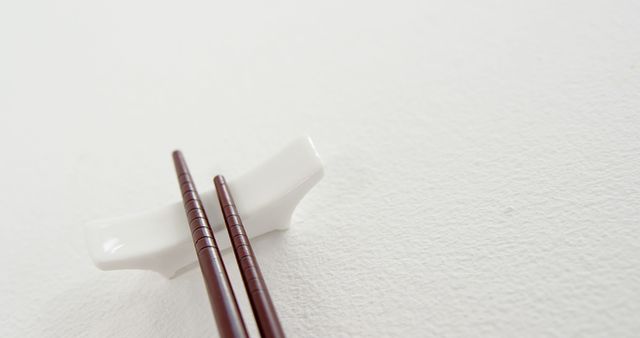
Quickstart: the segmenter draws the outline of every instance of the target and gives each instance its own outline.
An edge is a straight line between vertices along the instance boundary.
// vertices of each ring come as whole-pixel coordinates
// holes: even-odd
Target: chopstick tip
[[[175,160],[181,160],[183,159],[183,155],[181,151],[177,149],[172,152],[172,158]]]
[[[225,184],[226,182],[226,181],[223,175],[216,175],[214,178],[214,183],[219,184]]]

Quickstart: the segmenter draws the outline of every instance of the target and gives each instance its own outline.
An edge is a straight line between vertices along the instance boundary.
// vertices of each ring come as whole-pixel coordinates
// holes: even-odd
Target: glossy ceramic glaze
[[[177,201],[164,207],[126,216],[89,222],[85,227],[85,235],[89,252],[96,266],[104,270],[129,269],[146,269],[156,271],[167,277],[171,277],[188,268],[194,266],[196,259],[182,204]],[[323,166],[310,138],[301,138],[291,143],[280,152],[252,170],[228,182],[242,216],[249,237],[255,237],[274,230],[280,230],[288,228],[293,210],[302,198],[323,176]],[[207,213],[220,248],[224,249],[229,247],[229,240],[224,229],[224,222],[219,208],[208,208]],[[210,201],[216,199],[213,184],[206,187],[199,187],[202,199]]]

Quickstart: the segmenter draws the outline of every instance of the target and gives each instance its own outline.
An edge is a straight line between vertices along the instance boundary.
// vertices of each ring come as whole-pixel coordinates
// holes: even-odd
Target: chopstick
[[[222,338],[249,337],[229,280],[216,242],[206,214],[184,158],[180,151],[173,151],[173,160],[182,196],[183,202],[198,259],[219,333]]]
[[[258,327],[260,333],[263,338],[280,338],[285,336],[258,264],[239,214],[225,180],[223,176],[219,175],[213,178],[217,194],[233,249],[242,277],[243,281]]]

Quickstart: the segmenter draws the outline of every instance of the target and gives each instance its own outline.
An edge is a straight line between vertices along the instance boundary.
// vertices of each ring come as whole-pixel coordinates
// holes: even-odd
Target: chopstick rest
[[[94,264],[102,270],[135,269],[154,270],[168,278],[175,276],[195,265],[196,258],[193,254],[191,234],[184,227],[184,212],[182,203],[173,203],[164,207],[131,215],[88,222],[84,228],[87,247]],[[323,165],[310,138],[305,137],[293,141],[279,152],[240,177],[228,181],[233,186],[236,203],[242,209],[244,225],[250,238],[275,230],[288,228],[291,215],[298,203],[305,195],[323,177]],[[220,232],[224,231],[224,221],[215,201],[215,192],[211,189],[200,194],[209,212],[209,219],[212,229],[217,236],[218,245],[221,250],[230,247],[228,237]]]

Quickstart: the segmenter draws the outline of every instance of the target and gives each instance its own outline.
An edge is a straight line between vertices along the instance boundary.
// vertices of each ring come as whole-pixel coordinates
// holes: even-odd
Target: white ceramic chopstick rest
[[[90,255],[96,266],[103,270],[130,269],[144,269],[156,271],[169,278],[196,262],[192,241],[181,201],[164,207],[132,215],[89,222],[85,227],[85,236]],[[292,212],[301,199],[323,177],[323,165],[309,137],[299,139],[291,143],[280,152],[246,174],[235,179],[230,179],[228,185],[236,200],[236,204],[241,211],[247,234],[252,238],[274,230],[288,229]],[[229,248],[229,240],[224,228],[224,222],[219,208],[211,207],[206,211],[215,233],[216,240],[221,249]],[[202,199],[206,205],[217,206],[216,196],[212,185],[200,190]]]

